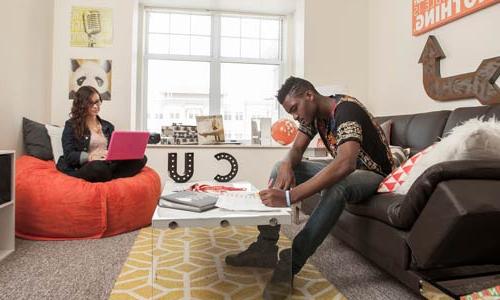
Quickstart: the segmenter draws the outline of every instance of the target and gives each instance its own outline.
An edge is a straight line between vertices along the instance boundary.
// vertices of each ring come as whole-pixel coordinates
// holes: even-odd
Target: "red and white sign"
[[[448,23],[467,15],[489,6],[500,3],[500,0],[413,0],[412,13],[412,21],[413,35],[416,36]]]

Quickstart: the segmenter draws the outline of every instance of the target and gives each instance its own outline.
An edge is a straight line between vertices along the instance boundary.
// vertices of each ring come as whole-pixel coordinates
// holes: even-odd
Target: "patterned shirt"
[[[357,169],[364,169],[376,172],[384,176],[388,175],[392,170],[394,164],[390,150],[384,134],[379,125],[374,121],[373,117],[363,105],[355,98],[345,95],[338,94],[331,97],[331,101],[335,101],[338,104],[328,119],[316,119],[310,124],[301,124],[299,130],[312,139],[318,133],[330,154],[335,160],[338,146],[348,141],[357,141],[360,145],[360,149],[357,164]]]

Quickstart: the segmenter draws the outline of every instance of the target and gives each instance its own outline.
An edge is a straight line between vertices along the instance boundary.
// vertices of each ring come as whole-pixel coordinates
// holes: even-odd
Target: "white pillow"
[[[62,139],[63,127],[60,127],[52,125],[46,124],[45,126],[49,135],[52,149],[55,163],[57,163],[59,157],[63,155]]]
[[[456,127],[445,137],[438,143],[436,143],[434,148],[421,158],[415,165],[405,182],[394,192],[400,194],[406,194],[415,180],[429,167],[440,162],[456,160],[476,160],[489,159],[500,160],[500,121],[492,118],[486,122],[482,119],[471,119]]]

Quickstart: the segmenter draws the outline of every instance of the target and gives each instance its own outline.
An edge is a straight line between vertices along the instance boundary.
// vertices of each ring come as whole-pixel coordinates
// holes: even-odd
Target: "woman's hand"
[[[296,183],[293,168],[292,168],[290,163],[286,162],[282,162],[279,167],[277,176],[274,182],[274,184],[271,180],[268,187],[270,188],[274,188],[273,187],[278,189],[285,190],[290,189],[290,188],[295,186]]]
[[[107,150],[104,150],[100,151],[96,151],[89,154],[89,161],[100,160],[105,160],[105,159],[107,156],[108,151]]]
[[[263,204],[267,206],[274,207],[285,207],[287,206],[286,201],[286,197],[285,192],[286,191],[274,188],[270,189],[262,190],[259,193],[259,195]]]

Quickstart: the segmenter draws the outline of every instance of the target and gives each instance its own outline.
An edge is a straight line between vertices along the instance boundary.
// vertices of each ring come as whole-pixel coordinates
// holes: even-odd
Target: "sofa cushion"
[[[470,107],[458,108],[451,112],[447,120],[446,125],[444,129],[443,136],[447,134],[455,127],[468,120],[472,118],[476,118],[484,116],[485,120],[487,120],[493,117],[500,119],[500,103],[495,105],[486,106]]]
[[[402,269],[407,269],[410,262],[410,251],[406,242],[407,232],[399,230],[380,221],[370,218],[354,215],[348,211],[344,211],[336,224],[333,228],[333,235],[357,250],[363,255],[373,261],[378,265],[391,273],[398,272]]]
[[[364,201],[357,203],[350,203],[346,204],[346,210],[356,215],[368,217],[378,220],[392,226],[392,224],[389,218],[388,212],[392,206],[396,205],[396,203],[401,203],[404,199],[406,195],[401,195],[393,193],[386,193],[382,194],[377,194]]]
[[[386,138],[387,143],[390,144],[391,144],[391,139],[390,141],[391,136],[391,132],[392,124],[393,121],[390,119],[380,124],[380,126]]]
[[[379,124],[390,119],[393,121],[391,129],[391,144],[403,147],[404,148],[411,148],[411,155],[415,154],[437,141],[439,137],[442,137],[442,133],[450,113],[449,111],[436,111],[434,112],[422,113],[411,115],[402,115],[382,117],[378,117],[376,120]]]
[[[389,145],[390,149],[394,162],[394,167],[398,167],[402,164],[409,159],[409,157],[411,149],[409,148],[403,148],[399,146]]]

